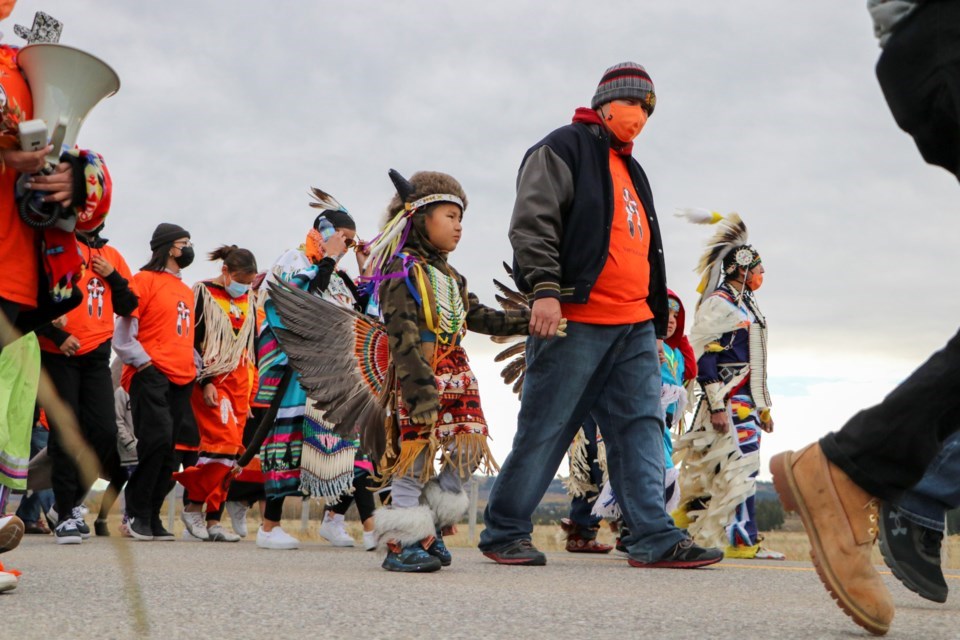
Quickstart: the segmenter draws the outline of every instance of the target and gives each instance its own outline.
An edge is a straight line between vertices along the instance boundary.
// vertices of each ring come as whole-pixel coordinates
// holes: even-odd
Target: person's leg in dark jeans
[[[134,374],[130,384],[130,399],[137,445],[138,464],[128,483],[125,491],[127,511],[131,519],[130,530],[135,539],[153,539],[151,521],[154,514],[156,487],[162,482],[164,469],[173,469],[173,436],[174,426],[168,400],[169,380],[152,365]],[[159,517],[159,503],[155,511]]]
[[[35,491],[22,499],[15,515],[25,522],[26,533],[50,533],[45,524],[45,514],[54,504],[54,496],[51,488],[40,491]],[[48,443],[49,431],[40,424],[35,424],[31,433],[30,458],[36,456]]]

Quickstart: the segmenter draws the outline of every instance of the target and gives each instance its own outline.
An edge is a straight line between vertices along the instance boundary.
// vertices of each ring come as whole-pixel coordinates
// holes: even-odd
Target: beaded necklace
[[[447,344],[454,341],[456,337],[465,332],[466,313],[457,280],[452,276],[442,272],[430,265],[426,265],[426,271],[435,302],[436,326],[430,328]]]

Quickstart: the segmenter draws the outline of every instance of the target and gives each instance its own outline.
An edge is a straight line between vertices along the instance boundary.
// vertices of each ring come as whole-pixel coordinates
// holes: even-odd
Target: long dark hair
[[[258,272],[257,264],[254,254],[250,251],[244,248],[240,248],[236,245],[222,245],[207,255],[210,261],[222,260],[229,273],[252,275]]]
[[[166,269],[167,261],[170,255],[170,250],[175,243],[171,242],[160,246],[154,250],[150,259],[145,265],[141,267],[141,270],[148,271],[162,272]]]

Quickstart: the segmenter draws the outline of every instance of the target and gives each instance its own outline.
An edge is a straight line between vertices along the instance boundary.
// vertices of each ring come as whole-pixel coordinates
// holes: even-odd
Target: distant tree
[[[783,526],[785,519],[784,510],[779,500],[774,500],[767,499],[756,501],[756,523],[759,531],[770,531],[779,529]]]

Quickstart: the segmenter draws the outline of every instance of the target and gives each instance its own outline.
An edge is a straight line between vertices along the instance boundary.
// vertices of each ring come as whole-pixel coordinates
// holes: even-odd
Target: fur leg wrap
[[[408,546],[435,535],[435,525],[433,515],[429,507],[425,506],[402,508],[388,506],[377,509],[374,513],[375,530],[382,548],[389,542],[395,542],[402,546]]]
[[[426,505],[432,513],[437,528],[444,528],[459,524],[469,509],[469,496],[463,491],[454,493],[443,490],[435,478],[425,484],[421,496],[421,503]]]

